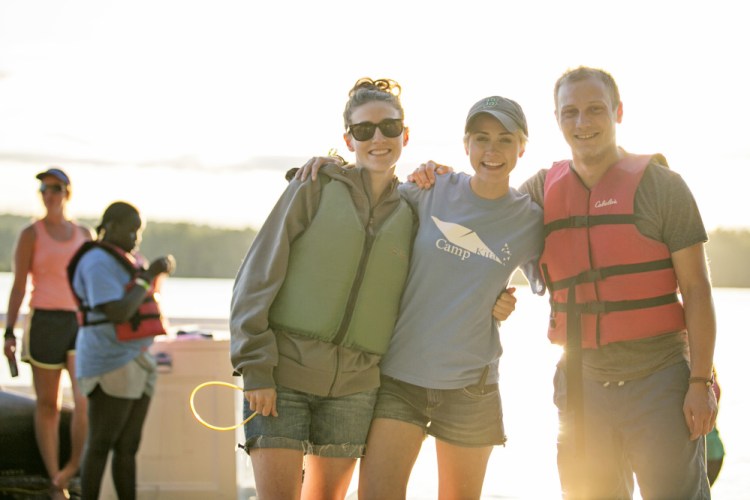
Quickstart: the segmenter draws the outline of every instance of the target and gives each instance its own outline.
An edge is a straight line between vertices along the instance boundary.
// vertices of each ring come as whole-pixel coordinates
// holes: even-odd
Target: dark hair
[[[356,108],[371,101],[382,101],[390,103],[400,113],[402,120],[404,117],[404,111],[399,98],[401,91],[401,86],[395,80],[387,79],[381,79],[373,80],[368,77],[358,79],[349,92],[349,99],[346,105],[343,115],[345,128],[349,128],[352,111]]]
[[[620,96],[618,87],[614,79],[611,74],[601,69],[594,68],[583,66],[577,68],[567,70],[556,82],[554,90],[554,96],[555,108],[557,111],[558,103],[558,93],[560,88],[564,83],[581,81],[590,78],[595,78],[600,80],[611,93],[613,109],[616,109],[620,103]]]
[[[108,206],[103,215],[100,223],[96,228],[97,235],[101,235],[102,232],[107,224],[111,222],[117,222],[122,221],[131,216],[136,215],[140,216],[139,210],[127,202],[117,201]]]

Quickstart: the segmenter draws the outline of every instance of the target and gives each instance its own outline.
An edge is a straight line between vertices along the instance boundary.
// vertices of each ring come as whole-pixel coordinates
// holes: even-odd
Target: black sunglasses
[[[65,191],[65,189],[62,185],[58,184],[46,184],[42,183],[39,188],[40,193],[46,193],[44,192],[50,191],[57,194],[61,193]]]
[[[366,141],[372,139],[375,133],[377,127],[385,137],[392,138],[398,137],[403,132],[404,128],[403,119],[385,119],[376,124],[369,122],[363,122],[356,124],[349,125],[348,132],[358,141]]]

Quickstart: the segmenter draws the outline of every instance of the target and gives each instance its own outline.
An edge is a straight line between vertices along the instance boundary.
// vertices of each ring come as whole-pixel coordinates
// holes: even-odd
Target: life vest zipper
[[[353,283],[347,304],[345,314],[340,326],[332,342],[337,348],[337,365],[334,372],[334,377],[329,390],[329,395],[331,395],[338,378],[341,352],[341,348],[340,344],[347,333],[353,314],[354,308],[363,279],[364,274],[374,239],[374,223],[373,210],[371,207],[366,231],[366,235],[354,283]]]
[[[347,331],[353,315],[354,306],[356,303],[357,297],[363,281],[364,273],[373,243],[374,239],[374,232],[373,228],[374,220],[371,213],[366,230],[366,235],[354,283],[353,283],[347,304],[345,315],[337,333],[332,342],[338,345],[343,339]]]

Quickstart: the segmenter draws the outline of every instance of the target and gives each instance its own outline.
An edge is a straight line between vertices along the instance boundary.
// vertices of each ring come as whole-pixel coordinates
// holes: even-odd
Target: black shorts
[[[79,326],[76,312],[59,310],[43,310],[38,309],[30,311],[30,320],[28,330],[24,336],[22,360],[29,362],[36,366],[49,369],[66,367],[68,354],[75,351],[76,338]]]

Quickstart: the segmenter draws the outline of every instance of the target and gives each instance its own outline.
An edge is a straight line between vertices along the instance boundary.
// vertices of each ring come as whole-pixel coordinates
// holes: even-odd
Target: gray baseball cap
[[[518,129],[521,129],[526,137],[528,137],[528,130],[526,118],[520,105],[514,101],[500,96],[492,96],[482,99],[473,105],[468,114],[466,119],[465,132],[468,132],[469,126],[472,119],[479,114],[486,113],[492,116],[501,122],[504,127],[510,132],[514,132]]]

